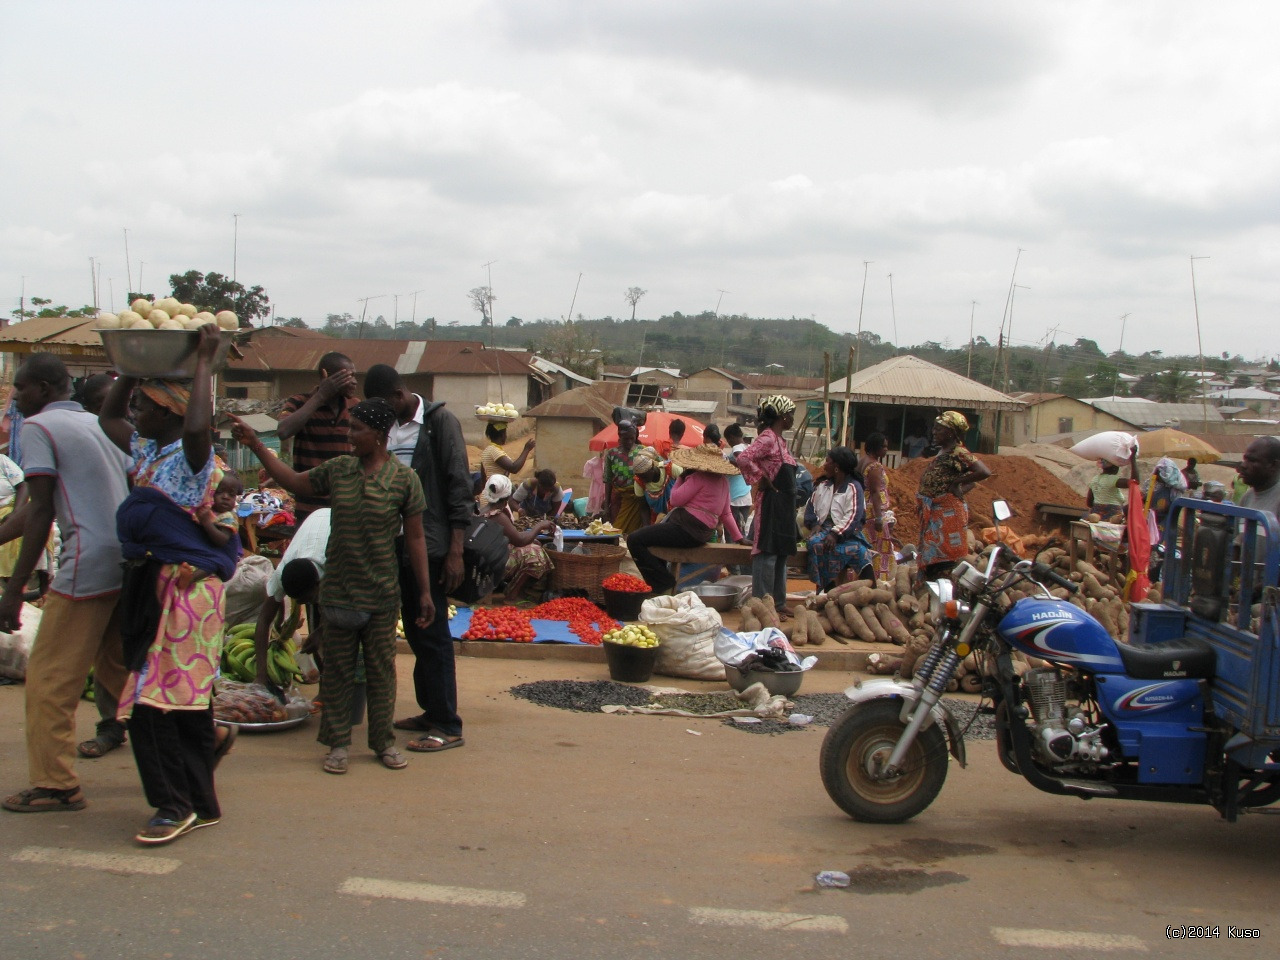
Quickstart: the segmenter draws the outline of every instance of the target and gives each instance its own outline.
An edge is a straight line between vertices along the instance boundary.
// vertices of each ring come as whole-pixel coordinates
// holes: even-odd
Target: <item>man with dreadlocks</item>
[[[736,462],[744,479],[754,487],[755,521],[752,526],[752,592],[754,597],[772,596],[780,617],[789,618],[790,611],[786,604],[787,558],[795,553],[799,532],[796,520],[796,483],[797,461],[790,451],[783,434],[793,426],[796,403],[786,396],[774,394],[759,401],[757,413],[758,435],[751,445],[737,455]]]

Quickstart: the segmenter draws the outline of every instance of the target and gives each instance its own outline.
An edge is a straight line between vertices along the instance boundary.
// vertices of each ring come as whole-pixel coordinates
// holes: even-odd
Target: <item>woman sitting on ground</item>
[[[532,478],[524,480],[513,489],[512,498],[512,507],[525,517],[538,518],[554,518],[561,509],[564,494],[557,481],[555,471],[548,469],[537,470]]]
[[[807,559],[809,578],[824,592],[843,579],[850,578],[872,577],[871,564],[874,554],[863,534],[865,503],[856,453],[848,447],[838,446],[830,450],[824,461],[812,494],[805,509],[805,525],[812,531],[807,541]]]
[[[542,579],[553,570],[554,566],[545,548],[537,539],[540,534],[553,532],[556,526],[553,520],[544,517],[527,530],[521,530],[516,527],[510,505],[512,486],[508,477],[496,476],[487,480],[480,508],[481,512],[499,525],[511,546],[504,572],[504,593],[508,600],[515,600],[529,584]]]
[[[655,592],[665,593],[677,586],[667,563],[653,555],[652,547],[694,548],[710,541],[719,526],[723,526],[728,540],[745,543],[729,505],[729,475],[737,473],[737,469],[725,460],[715,444],[705,444],[694,448],[679,448],[672,453],[673,462],[683,471],[675,482],[670,495],[670,509],[664,521],[642,528],[627,538],[627,546],[642,576]]]

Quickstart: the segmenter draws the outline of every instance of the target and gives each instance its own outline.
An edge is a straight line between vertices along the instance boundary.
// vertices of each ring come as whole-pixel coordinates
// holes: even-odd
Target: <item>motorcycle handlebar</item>
[[[1059,574],[1046,564],[1035,562],[1032,568],[1034,574],[1038,577],[1046,579],[1067,590],[1073,594],[1079,592],[1080,586]]]

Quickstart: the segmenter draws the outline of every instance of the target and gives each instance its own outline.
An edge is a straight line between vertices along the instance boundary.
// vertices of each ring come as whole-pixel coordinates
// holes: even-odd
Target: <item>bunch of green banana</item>
[[[225,631],[222,661],[222,669],[224,676],[237,681],[251,683],[256,679],[256,656],[254,642],[255,624],[251,622],[231,627]]]

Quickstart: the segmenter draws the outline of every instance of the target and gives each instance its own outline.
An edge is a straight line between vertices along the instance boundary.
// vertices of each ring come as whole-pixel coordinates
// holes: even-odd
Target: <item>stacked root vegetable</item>
[[[937,622],[930,612],[928,588],[915,582],[916,564],[899,564],[892,581],[853,581],[809,598],[796,620],[792,644],[823,643],[827,637],[846,644],[854,640],[889,645],[898,649],[869,655],[866,670],[871,673],[912,677],[916,662],[932,645]],[[1054,567],[1063,576],[1081,585],[1076,595],[1049,584],[1050,593],[1092,614],[1120,643],[1128,640],[1128,606],[1122,598],[1124,583],[1112,583],[1108,573],[1081,559],[1073,565],[1066,550],[1051,546],[1040,553],[1037,559]],[[947,689],[951,691],[980,692],[985,668],[976,651],[963,660]],[[969,562],[983,570],[993,546],[983,546],[971,534]],[[1012,588],[1007,595],[1010,601],[1041,594],[1035,586],[1024,582]],[[1020,671],[1044,664],[1015,653],[1015,665]],[[749,629],[748,610],[744,608],[744,630]],[[1148,599],[1159,601],[1158,586]],[[817,631],[807,625],[816,621]]]

